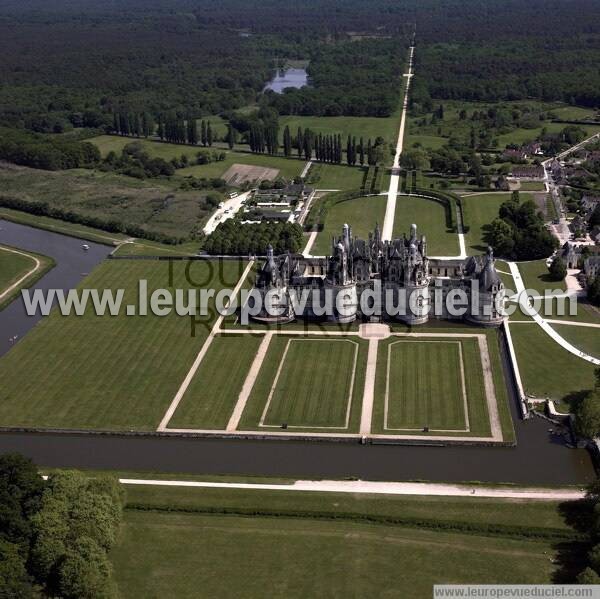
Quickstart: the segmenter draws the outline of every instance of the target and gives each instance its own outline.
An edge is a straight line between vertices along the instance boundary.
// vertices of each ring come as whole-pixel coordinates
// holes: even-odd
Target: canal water
[[[67,290],[76,286],[80,280],[107,256],[113,248],[109,246],[88,242],[71,237],[11,222],[0,219],[0,243],[28,250],[54,258],[56,265],[30,289],[60,289]],[[27,316],[20,294],[13,302],[0,312],[0,357],[16,343],[40,320],[41,316]],[[82,246],[86,242],[90,249],[85,251]],[[10,341],[16,336],[16,341]]]
[[[285,88],[300,88],[308,85],[308,75],[305,69],[299,68],[289,68],[291,69],[279,70],[270,82],[265,86],[264,91],[271,90],[278,94],[281,94]]]
[[[351,444],[343,443],[239,440],[59,433],[0,433],[0,452],[18,451],[30,457],[41,466],[207,474],[258,475],[316,478],[359,478],[369,480],[425,480],[442,482],[477,481],[492,483],[508,482],[525,485],[585,484],[596,476],[588,451],[566,447],[564,439],[549,422],[535,417],[525,422],[519,418],[515,390],[510,388],[511,407],[517,438],[517,447],[437,447]],[[58,265],[33,286],[39,289],[68,289],[77,285],[81,279],[109,254],[111,247],[87,242],[91,249],[84,251],[81,240],[0,220],[0,242],[54,257]],[[0,313],[0,356],[14,345],[8,339],[18,334],[17,343],[40,319],[25,315],[22,301],[18,298]],[[0,402],[3,384],[0,379]],[[503,355],[505,370],[509,366]]]

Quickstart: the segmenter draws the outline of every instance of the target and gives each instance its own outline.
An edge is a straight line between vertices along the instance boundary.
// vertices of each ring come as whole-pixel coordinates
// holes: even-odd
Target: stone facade
[[[344,225],[341,237],[333,239],[331,255],[324,258],[311,258],[289,254],[274,256],[272,248],[268,247],[267,258],[258,274],[256,288],[264,300],[270,294],[270,308],[253,317],[260,322],[288,322],[297,318],[297,311],[292,310],[292,290],[298,298],[304,289],[323,297],[327,292],[337,299],[335,311],[327,316],[328,320],[343,323],[351,322],[364,316],[361,311],[361,296],[367,292],[370,303],[379,302],[383,314],[390,314],[389,308],[409,304],[409,308],[393,317],[410,325],[424,324],[431,318],[458,319],[446,310],[446,297],[455,290],[463,290],[471,303],[473,287],[478,291],[478,303],[468,306],[465,315],[457,318],[481,326],[499,326],[504,318],[495,308],[503,303],[504,286],[496,271],[491,248],[486,256],[471,257],[464,259],[431,259],[427,257],[427,239],[423,236],[417,237],[417,226],[412,224],[409,236],[384,242],[378,227],[366,240],[353,237],[351,227]],[[299,318],[323,320],[313,309],[313,305],[308,301]]]

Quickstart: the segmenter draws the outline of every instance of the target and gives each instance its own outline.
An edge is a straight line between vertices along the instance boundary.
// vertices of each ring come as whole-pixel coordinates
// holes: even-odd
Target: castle
[[[255,287],[264,302],[269,295],[270,309],[263,308],[253,319],[262,322],[289,322],[297,318],[324,320],[347,323],[366,316],[361,309],[363,296],[367,292],[371,304],[379,302],[387,316],[392,312],[389,307],[404,306],[393,318],[411,325],[425,324],[430,318],[461,320],[481,326],[499,326],[504,318],[497,308],[503,305],[504,286],[495,268],[491,247],[486,255],[457,259],[428,258],[426,236],[417,237],[417,226],[412,224],[409,237],[391,240],[382,240],[379,227],[365,240],[353,237],[351,227],[344,225],[341,237],[332,239],[331,255],[323,258],[308,258],[301,255],[286,254],[275,256],[272,247],[268,248],[266,261],[259,272]],[[304,290],[321,298],[328,293],[334,298],[335,309],[325,316],[316,312],[313,305],[307,302],[299,313],[291,296],[299,297]],[[462,290],[468,299],[464,314],[458,316],[448,309],[446,300],[449,294],[457,295],[454,290]]]

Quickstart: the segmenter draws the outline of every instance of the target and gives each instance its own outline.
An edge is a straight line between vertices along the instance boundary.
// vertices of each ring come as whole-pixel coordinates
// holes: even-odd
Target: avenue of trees
[[[546,229],[543,217],[532,200],[521,202],[518,192],[513,192],[511,199],[501,205],[498,217],[491,224],[486,226],[486,240],[493,248],[497,256],[520,261],[541,259],[551,255],[558,245],[557,239]]]
[[[0,592],[0,596],[15,599],[30,599],[41,596],[61,597],[65,599],[91,599],[116,597],[116,589],[112,576],[112,569],[108,556],[118,537],[124,501],[123,491],[115,478],[101,475],[90,479],[75,471],[63,471],[51,474],[45,482],[31,461],[17,454],[0,455]]]

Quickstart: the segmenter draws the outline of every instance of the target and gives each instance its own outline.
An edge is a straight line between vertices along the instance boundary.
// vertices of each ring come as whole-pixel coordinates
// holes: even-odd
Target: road
[[[242,208],[244,201],[250,196],[251,191],[240,193],[237,197],[228,199],[223,202],[223,206],[219,208],[213,213],[204,227],[203,232],[207,235],[212,233],[220,223],[234,217],[237,212]]]
[[[391,240],[393,236],[393,228],[395,216],[396,203],[399,185],[399,177],[400,173],[399,164],[400,157],[403,149],[403,143],[408,105],[408,97],[411,80],[413,76],[413,64],[414,46],[410,46],[408,72],[403,76],[407,79],[403,102],[403,106],[394,160],[388,193],[385,216],[382,231],[382,240]]]
[[[231,483],[206,481],[191,481],[156,479],[136,479],[124,478],[119,481],[125,485],[179,487],[195,489],[212,488],[265,491],[308,492],[397,495],[402,496],[430,496],[542,500],[549,501],[565,501],[582,499],[585,495],[584,489],[559,489],[500,487],[404,482],[391,482],[320,480],[297,480],[290,484]]]

